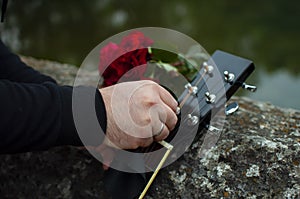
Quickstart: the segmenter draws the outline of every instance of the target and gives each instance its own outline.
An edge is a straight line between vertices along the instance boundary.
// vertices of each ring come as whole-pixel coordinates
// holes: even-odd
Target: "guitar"
[[[196,135],[202,134],[204,127],[213,134],[217,136],[221,133],[222,125],[214,126],[211,124],[214,122],[218,124],[218,119],[232,113],[238,109],[238,104],[235,103],[225,106],[230,97],[241,87],[252,92],[256,90],[255,86],[249,85],[244,82],[254,70],[254,65],[252,61],[218,50],[212,56],[207,62],[204,62],[202,68],[193,80],[185,86],[183,93],[178,98],[180,112],[178,115],[178,122],[174,130],[170,133],[169,137],[160,143],[153,143],[150,147],[138,149],[137,153],[145,152],[151,154],[140,163],[152,167],[157,165],[161,166],[170,164],[185,152],[192,142]],[[145,172],[131,173],[117,170],[110,168],[105,174],[104,183],[108,191],[112,196],[113,199],[118,198],[142,198],[151,184],[157,173],[160,168],[158,168],[153,172],[148,172],[149,170],[145,169]],[[200,159],[204,155],[205,151],[209,146],[203,144],[203,150],[199,155]],[[161,156],[159,160],[163,157],[164,162],[156,160],[157,155]],[[169,157],[166,158],[164,146],[166,147]],[[160,151],[162,153],[152,154],[153,151]]]

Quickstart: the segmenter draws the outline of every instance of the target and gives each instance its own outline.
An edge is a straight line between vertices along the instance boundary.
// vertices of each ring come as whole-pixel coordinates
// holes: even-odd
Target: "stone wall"
[[[204,158],[199,158],[199,152],[203,139],[197,139],[186,153],[177,161],[160,172],[146,198],[150,199],[169,198],[180,198],[184,199],[197,198],[300,198],[300,111],[276,107],[271,104],[252,100],[247,98],[233,97],[233,101],[238,101],[240,105],[239,111],[225,119],[225,127],[216,145],[210,149]],[[103,189],[103,172],[101,164],[92,157],[88,152],[72,147],[59,147],[46,151],[12,155],[0,155],[0,198],[110,198]],[[23,57],[25,62],[44,73],[51,75],[60,83],[72,85],[77,70],[74,66],[47,61]],[[208,133],[203,130],[203,134]]]

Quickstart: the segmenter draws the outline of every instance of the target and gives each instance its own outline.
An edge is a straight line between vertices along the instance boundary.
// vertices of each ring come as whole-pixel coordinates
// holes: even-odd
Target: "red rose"
[[[152,40],[144,36],[143,33],[135,31],[123,38],[119,45],[113,43],[109,43],[108,45],[101,49],[100,54],[100,58],[99,71],[104,79],[102,87],[110,86],[117,83],[122,76],[122,81],[129,81],[145,79],[144,75],[146,71],[147,67],[146,66],[147,62],[150,58],[150,54],[148,52],[148,48],[153,42]],[[111,63],[107,68],[105,67],[110,63]],[[125,53],[118,57],[121,53]]]
[[[126,53],[112,62],[105,70],[102,75],[103,79],[104,77],[103,87],[108,86],[115,84],[122,78],[122,81],[131,81],[144,79],[144,75],[146,71],[147,67],[146,66],[149,56],[148,49],[140,49],[138,50],[137,50]]]
[[[120,50],[119,46],[117,44],[110,42],[100,50],[100,55],[99,72],[102,73],[103,73],[106,68],[107,68],[108,64],[109,64],[117,58]]]
[[[144,49],[135,50],[127,53],[122,56],[122,60],[125,65],[127,62],[129,68],[133,68],[141,65],[145,65],[149,59],[150,57],[147,49],[144,48]],[[146,69],[139,72],[138,76],[140,79],[143,75]]]
[[[124,37],[120,43],[120,48],[127,52],[130,51],[136,50],[142,48],[146,48],[152,45],[154,41],[149,38],[145,37],[143,33],[141,32],[135,31],[133,32],[132,32],[127,36]]]

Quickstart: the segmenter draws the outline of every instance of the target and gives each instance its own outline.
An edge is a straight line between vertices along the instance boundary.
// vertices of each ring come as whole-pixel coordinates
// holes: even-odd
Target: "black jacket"
[[[54,146],[65,145],[71,145],[80,146],[82,143],[78,135],[74,124],[72,112],[72,93],[73,87],[69,86],[61,86],[57,84],[55,80],[48,76],[42,74],[23,63],[18,56],[10,52],[4,44],[0,41],[0,153],[13,153],[47,149]],[[105,132],[106,127],[106,114],[103,99],[98,89],[87,87],[82,87],[83,90],[95,90],[95,106],[99,123]],[[96,142],[101,143],[102,139]]]

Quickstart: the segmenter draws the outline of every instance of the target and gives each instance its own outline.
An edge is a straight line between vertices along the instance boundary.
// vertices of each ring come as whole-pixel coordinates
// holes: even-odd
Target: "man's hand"
[[[100,89],[100,91],[103,97],[107,114],[107,125],[106,136],[104,144],[117,148],[126,149],[135,149],[139,147],[145,147],[150,145],[154,140],[159,141],[165,139],[169,133],[175,126],[177,122],[176,110],[177,106],[177,102],[168,91],[163,88],[153,81],[144,80],[142,81],[128,82],[116,84],[116,85]]]

